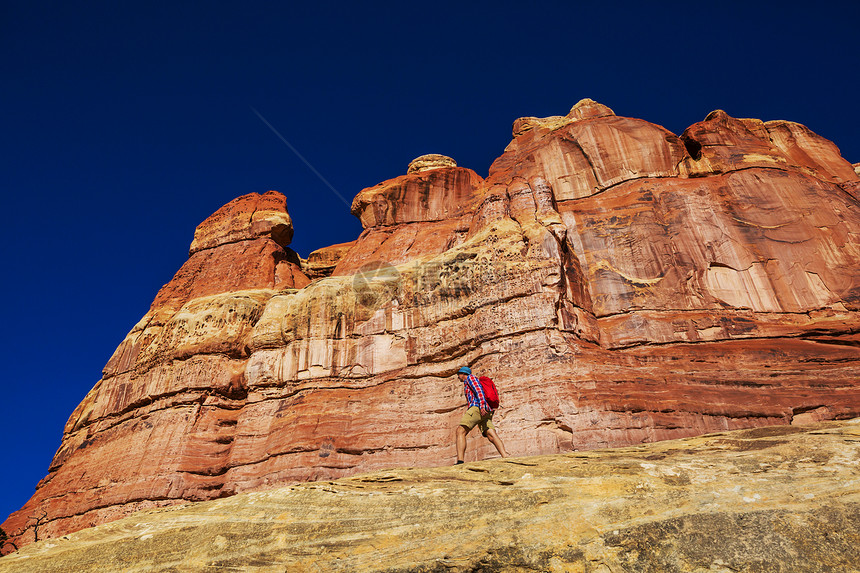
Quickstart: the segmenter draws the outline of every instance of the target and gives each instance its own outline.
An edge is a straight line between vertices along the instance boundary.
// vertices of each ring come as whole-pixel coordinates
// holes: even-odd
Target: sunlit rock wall
[[[516,120],[514,138],[484,178],[442,156],[424,156],[404,175],[359,192],[351,208],[365,228],[355,241],[322,249],[302,261],[288,246],[293,230],[282,194],[245,195],[227,205],[197,227],[189,259],[112,356],[101,379],[72,415],[55,459],[32,499],[2,525],[21,544],[119,518],[137,509],[219,497],[308,479],[329,479],[380,468],[448,464],[454,460],[453,433],[465,399],[454,373],[463,364],[496,379],[503,400],[495,421],[510,454],[529,455],[641,443],[722,430],[860,416],[860,207],[860,178],[834,145],[799,124],[733,118],[718,110],[679,136],[646,121],[616,116],[608,107],[584,99],[565,116]],[[472,436],[467,460],[495,456],[489,443]]]

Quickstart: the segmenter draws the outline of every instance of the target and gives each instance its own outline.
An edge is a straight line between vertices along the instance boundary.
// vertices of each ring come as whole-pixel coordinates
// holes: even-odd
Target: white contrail
[[[342,194],[338,192],[328,180],[324,178],[322,174],[314,168],[306,158],[288,141],[251,105],[251,109],[268,128],[280,138],[283,143],[288,146],[291,151],[327,186],[328,186],[335,195],[345,204],[351,208],[351,202],[346,199]]]

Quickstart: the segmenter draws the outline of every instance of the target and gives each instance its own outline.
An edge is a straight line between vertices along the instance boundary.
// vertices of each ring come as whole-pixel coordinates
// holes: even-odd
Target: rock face
[[[457,165],[454,159],[443,155],[435,154],[429,154],[420,156],[412,161],[408,164],[407,174],[448,167],[456,167]]]
[[[510,454],[522,456],[628,445],[733,429],[860,416],[860,178],[834,145],[799,124],[733,118],[718,110],[679,136],[646,121],[616,116],[608,107],[584,99],[565,116],[521,119],[514,123],[514,138],[484,178],[469,169],[437,162],[359,192],[351,207],[365,229],[354,242],[315,251],[304,263],[287,246],[293,229],[281,194],[241,196],[199,226],[188,260],[113,355],[100,380],[69,419],[59,451],[32,499],[2,525],[20,545],[39,537],[53,537],[118,518],[138,509],[216,498],[308,480],[337,478],[382,468],[440,465],[454,461],[453,433],[464,400],[454,373],[462,364],[495,378],[503,400],[495,422]],[[467,461],[496,455],[489,443],[473,438]]]
[[[337,244],[325,247],[312,252],[308,257],[304,264],[302,269],[309,278],[313,279],[327,277],[331,275],[340,260],[350,251],[354,244],[354,240],[352,242]]]
[[[143,512],[114,523],[31,545],[0,560],[0,572],[134,572],[223,570],[262,571],[496,572],[543,571],[775,572],[856,571],[860,558],[860,419],[847,423],[828,422],[809,427],[779,426],[724,433],[620,449],[479,462],[456,467],[393,470],[242,495],[168,509]]]

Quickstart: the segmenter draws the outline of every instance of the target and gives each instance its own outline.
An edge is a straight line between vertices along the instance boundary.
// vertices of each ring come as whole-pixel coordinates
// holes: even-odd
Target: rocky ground
[[[136,513],[122,520],[29,545],[0,559],[0,572],[175,571],[358,571],[403,572],[541,571],[614,572],[847,572],[860,570],[860,419],[803,426],[771,426],[624,448],[475,462],[457,467],[403,468],[232,496],[228,498]]]

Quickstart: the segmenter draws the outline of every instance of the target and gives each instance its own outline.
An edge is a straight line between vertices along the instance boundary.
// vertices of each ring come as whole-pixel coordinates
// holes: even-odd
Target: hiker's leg
[[[486,435],[489,440],[495,447],[503,459],[504,458],[509,457],[505,449],[503,442],[494,429],[491,428],[487,430]]]
[[[466,448],[466,436],[468,431],[466,427],[458,425],[456,431],[457,460],[458,461],[464,461],[465,452]]]
[[[480,423],[482,417],[478,407],[473,406],[468,408],[462,417],[456,430],[457,460],[461,463],[464,459],[466,447],[466,435],[473,428]]]

